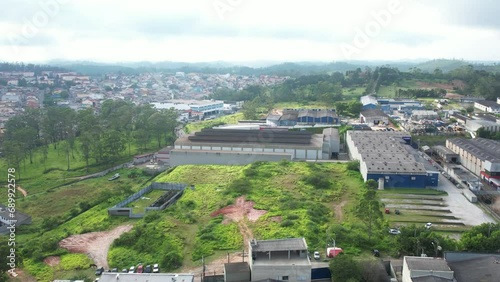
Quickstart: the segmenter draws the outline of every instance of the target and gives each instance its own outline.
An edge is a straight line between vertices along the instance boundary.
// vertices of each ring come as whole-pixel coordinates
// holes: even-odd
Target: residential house
[[[454,272],[450,268],[447,263],[445,259],[438,258],[424,257],[419,257],[405,256],[403,262],[402,278],[402,282],[425,282],[429,281],[436,282],[454,282]]]
[[[265,240],[250,240],[249,245],[249,263],[251,271],[251,281],[255,281],[271,279],[294,282],[301,281],[311,282],[311,263],[308,254],[308,248],[304,238],[293,238],[289,239]]]

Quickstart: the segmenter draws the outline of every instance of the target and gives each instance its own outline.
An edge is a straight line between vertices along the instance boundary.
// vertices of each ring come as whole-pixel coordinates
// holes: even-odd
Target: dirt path
[[[343,218],[343,210],[342,210],[345,205],[346,205],[347,201],[348,200],[343,200],[338,204],[334,205],[334,209],[336,220],[339,222],[341,222]]]
[[[251,201],[246,201],[244,196],[237,198],[234,204],[225,207],[212,213],[211,216],[223,215],[224,219],[223,223],[237,222],[239,227],[240,232],[243,238],[244,248],[244,252],[234,252],[209,262],[205,262],[205,275],[222,275],[224,263],[231,262],[239,262],[248,261],[248,244],[249,240],[253,239],[253,233],[246,223],[257,221],[260,216],[261,216],[268,212],[264,210],[257,210],[253,208],[255,203]],[[202,267],[188,268],[182,268],[179,272],[190,273],[194,273],[196,282],[201,281]]]
[[[21,187],[22,186],[17,185],[16,188],[18,191],[22,193],[24,197],[27,197],[28,194],[26,190]]]
[[[71,252],[87,254],[95,263],[99,267],[109,268],[107,261],[107,257],[110,246],[114,240],[120,237],[123,233],[128,232],[132,229],[133,225],[122,225],[124,226],[119,226],[110,231],[102,232],[94,232],[71,236],[59,242],[59,246],[68,250]]]

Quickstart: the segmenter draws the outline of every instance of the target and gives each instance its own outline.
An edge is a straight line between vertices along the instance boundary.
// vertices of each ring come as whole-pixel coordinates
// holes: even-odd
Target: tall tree
[[[367,228],[368,232],[369,239],[370,241],[372,237],[373,229],[379,222],[382,218],[383,215],[381,209],[380,203],[376,196],[376,191],[372,189],[368,190],[366,187],[360,197],[358,204],[355,209],[355,212],[358,218],[360,218],[365,224]]]

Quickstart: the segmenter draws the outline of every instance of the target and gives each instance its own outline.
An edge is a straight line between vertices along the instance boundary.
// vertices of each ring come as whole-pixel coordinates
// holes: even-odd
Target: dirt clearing
[[[47,257],[43,260],[46,265],[53,267],[59,265],[61,260],[59,256],[51,256]]]
[[[132,229],[133,225],[122,225],[124,226],[119,226],[110,231],[100,232],[94,232],[77,235],[73,235],[59,242],[59,246],[75,253],[83,253],[88,255],[95,263],[99,267],[109,268],[107,261],[107,257],[110,246],[114,240],[118,238],[124,233],[128,232]]]

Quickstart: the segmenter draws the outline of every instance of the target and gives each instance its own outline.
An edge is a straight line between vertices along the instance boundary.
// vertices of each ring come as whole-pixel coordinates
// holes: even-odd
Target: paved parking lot
[[[479,208],[477,204],[474,204],[468,201],[462,194],[463,189],[460,189],[456,187],[447,179],[441,175],[439,177],[439,185],[436,189],[441,190],[448,192],[448,196],[444,196],[443,198],[448,207],[451,211],[453,215],[460,219],[465,225],[474,226],[482,224],[482,223],[491,222],[495,223],[495,220],[489,215]]]

